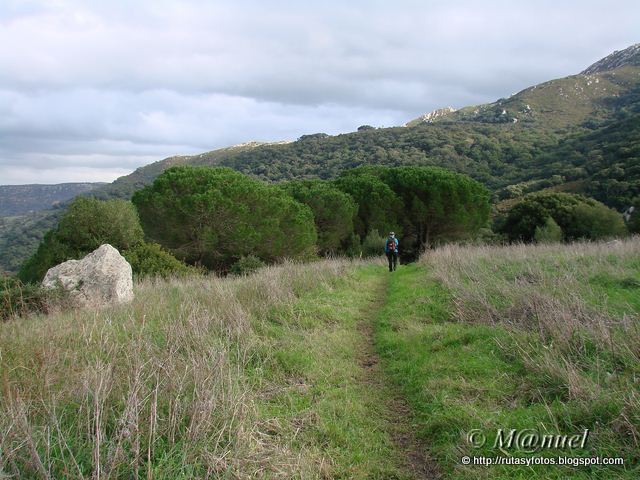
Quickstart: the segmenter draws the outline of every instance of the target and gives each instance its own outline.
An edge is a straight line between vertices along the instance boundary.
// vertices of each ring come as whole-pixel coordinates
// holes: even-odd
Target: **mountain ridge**
[[[58,184],[35,184],[13,185],[0,185],[0,216],[13,216],[26,214],[30,212],[48,209],[53,207],[82,193],[86,193],[108,184],[104,182],[67,182]]]
[[[626,65],[640,66],[640,43],[637,43],[622,50],[616,51],[605,57],[599,60],[581,72],[582,75],[587,75],[616,69]]]
[[[413,165],[438,166],[469,175],[496,192],[524,192],[551,187],[562,190],[564,182],[572,187],[579,184],[585,192],[615,208],[622,208],[635,196],[640,196],[640,170],[635,165],[640,164],[640,66],[634,64],[636,57],[625,50],[606,57],[586,69],[600,69],[614,65],[613,69],[549,80],[488,104],[464,107],[456,111],[430,117],[428,122],[419,122],[412,126],[370,129],[331,136],[324,134],[304,135],[294,142],[277,142],[265,144],[250,142],[189,156],[174,156],[140,167],[133,172],[88,193],[99,198],[130,198],[135,191],[149,184],[167,168],[178,165],[225,166],[255,177],[271,181],[312,178],[328,179],[337,176],[343,170],[363,165]],[[29,249],[34,250],[45,232],[35,230],[51,223],[56,210],[26,220],[33,228],[15,221],[0,227],[0,268],[14,267]]]

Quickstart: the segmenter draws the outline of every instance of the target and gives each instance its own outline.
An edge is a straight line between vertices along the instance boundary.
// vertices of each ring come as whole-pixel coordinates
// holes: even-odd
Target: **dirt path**
[[[386,300],[386,292],[389,276],[378,287],[376,298],[364,315],[359,327],[365,341],[360,361],[363,371],[361,382],[375,386],[375,390],[385,391],[388,393],[384,397],[387,404],[389,432],[398,450],[404,457],[401,462],[409,475],[416,479],[435,479],[442,478],[437,465],[429,455],[427,446],[415,436],[410,408],[404,399],[389,382],[380,365],[380,358],[375,349],[373,324],[375,316]]]

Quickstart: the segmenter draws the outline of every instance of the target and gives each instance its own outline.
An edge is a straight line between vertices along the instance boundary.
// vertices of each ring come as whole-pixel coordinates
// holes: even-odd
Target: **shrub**
[[[15,277],[3,275],[0,278],[0,320],[5,320],[14,316],[21,316],[30,313],[34,313],[47,312],[51,305],[52,301],[57,294],[55,290],[46,290],[35,284],[25,284]]]
[[[245,275],[253,272],[265,266],[265,263],[255,256],[251,255],[240,257],[240,259],[231,267],[231,273],[241,275]]]
[[[364,257],[379,256],[384,254],[384,249],[386,237],[380,235],[378,231],[374,229],[375,230],[370,231],[365,238],[362,243],[361,251]]]
[[[40,244],[36,253],[23,264],[17,276],[25,283],[36,283],[41,281],[49,268],[70,259],[80,259],[106,242],[121,251],[134,247],[143,241],[143,232],[135,209],[131,202],[120,200],[101,201],[93,198],[77,197],[70,205],[56,228],[48,232]]]
[[[547,220],[550,216],[562,230],[565,240],[589,239],[593,240],[627,234],[622,215],[593,199],[579,195],[566,193],[537,193],[525,196],[522,201],[515,204],[508,212],[504,222],[500,227],[500,231],[508,236],[510,240],[530,242],[534,239],[536,228],[545,226]]]
[[[537,243],[554,243],[561,242],[563,238],[563,233],[561,227],[550,217],[548,217],[544,226],[537,226],[535,231],[534,238]]]
[[[150,276],[159,276],[163,277],[176,276],[181,276],[197,272],[198,270],[183,263],[161,247],[159,244],[145,242],[123,252],[122,253],[125,258],[131,265],[134,275],[139,277]]]

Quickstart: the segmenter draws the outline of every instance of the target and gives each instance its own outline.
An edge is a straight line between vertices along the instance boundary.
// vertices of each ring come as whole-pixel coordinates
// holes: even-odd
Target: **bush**
[[[361,252],[362,250],[362,256],[366,257],[379,256],[384,254],[384,250],[386,239],[386,237],[380,235],[378,231],[374,229],[375,230],[370,231],[365,238],[362,243]]]
[[[565,240],[570,241],[581,239],[594,240],[625,235],[627,231],[621,214],[607,207],[596,200],[579,195],[566,193],[537,193],[526,196],[509,210],[504,221],[500,227],[500,231],[508,236],[511,241],[522,241],[529,242],[534,240],[536,228],[545,226],[549,217],[561,228]]]
[[[135,209],[131,202],[120,200],[101,201],[93,198],[77,197],[70,205],[56,228],[48,232],[34,254],[21,267],[18,276],[24,283],[36,283],[41,281],[49,268],[70,259],[79,259],[90,253],[101,245],[107,243],[122,252],[143,242],[143,232]]]
[[[563,238],[563,233],[561,227],[550,217],[548,217],[544,226],[537,226],[535,231],[534,238],[537,243],[554,243],[561,242]]]
[[[12,317],[25,315],[31,313],[43,313],[48,311],[56,294],[55,290],[46,290],[38,285],[32,284],[25,284],[17,278],[6,275],[0,276],[0,320],[5,320]]]
[[[265,266],[265,263],[255,256],[250,255],[241,257],[231,268],[231,273],[241,275],[245,275],[253,272]]]
[[[176,276],[183,276],[192,273],[198,272],[198,270],[183,263],[161,247],[158,243],[142,243],[121,253],[131,265],[134,275],[139,277],[150,276],[159,276],[163,277]]]

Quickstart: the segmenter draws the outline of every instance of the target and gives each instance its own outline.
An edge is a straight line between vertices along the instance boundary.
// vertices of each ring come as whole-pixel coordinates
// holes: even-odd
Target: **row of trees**
[[[399,168],[369,167],[350,170],[334,181],[309,180],[270,184],[252,178],[228,168],[191,167],[175,167],[165,171],[149,186],[137,192],[131,202],[120,200],[101,201],[89,198],[78,198],[69,208],[56,229],[49,232],[35,254],[23,266],[19,274],[22,281],[40,281],[51,266],[71,258],[80,258],[104,243],[110,243],[123,252],[138,274],[163,273],[186,263],[221,272],[236,271],[238,266],[275,262],[283,258],[309,258],[317,255],[340,254],[357,255],[370,248],[381,254],[383,245],[378,232],[396,231],[403,238],[403,253],[413,255],[433,243],[471,237],[488,221],[489,193],[483,186],[467,177],[438,168],[404,167]]]
[[[487,222],[489,211],[489,193],[483,186],[467,177],[438,168],[412,167],[366,167],[350,170],[334,181],[309,180],[267,184],[226,168],[176,167],[166,171],[150,186],[136,193],[132,200],[138,210],[147,237],[161,244],[179,258],[189,263],[200,264],[214,270],[224,271],[243,257],[253,255],[266,262],[272,262],[283,257],[307,257],[317,254],[332,254],[357,253],[366,237],[374,232],[398,231],[403,237],[404,251],[414,254],[432,243],[472,236]]]
[[[628,231],[621,214],[594,199],[575,194],[563,193],[534,193],[526,196],[511,208],[503,218],[499,218],[495,227],[496,231],[503,234],[511,241],[571,241],[583,239],[595,240],[626,235]]]
[[[490,209],[488,189],[466,176],[435,167],[362,167],[353,169],[330,181],[306,180],[269,184],[227,168],[191,167],[169,168],[149,186],[137,192],[131,202],[120,200],[102,201],[82,196],[73,202],[56,228],[48,232],[36,253],[21,268],[19,278],[26,282],[40,281],[51,266],[71,258],[80,258],[104,243],[109,243],[123,252],[137,275],[187,273],[191,265],[219,272],[238,272],[285,258],[310,258],[317,255],[382,253],[384,237],[379,234],[394,230],[401,239],[403,257],[411,258],[435,244],[473,238],[488,224]],[[593,199],[566,193],[537,193],[526,196],[495,222],[495,230],[509,241],[552,241],[600,238],[623,235],[627,229],[620,214]]]

